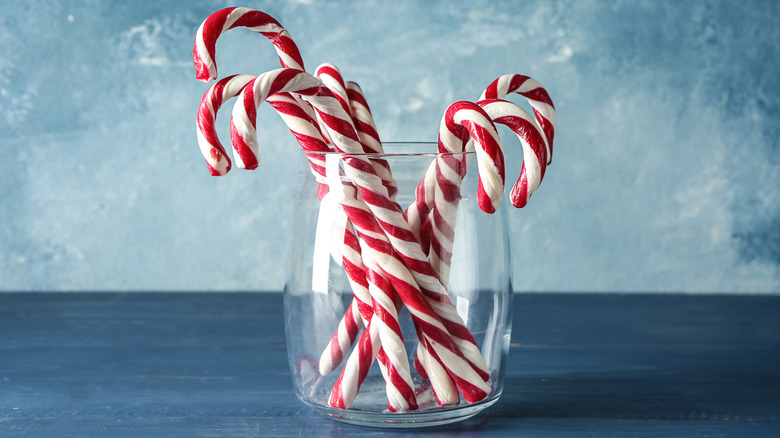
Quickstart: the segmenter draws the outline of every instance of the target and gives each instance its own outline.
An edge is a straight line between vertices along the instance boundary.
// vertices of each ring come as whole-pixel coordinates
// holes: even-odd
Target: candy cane
[[[350,115],[352,123],[356,130],[363,152],[379,154],[383,153],[383,148],[377,132],[366,100],[361,88],[355,82],[346,83],[343,78],[339,69],[334,64],[326,63],[321,65],[316,69],[315,74],[332,93],[339,102],[346,113]],[[389,165],[386,160],[372,159],[371,161],[393,200],[397,191],[397,185],[390,171]]]
[[[535,80],[525,75],[513,74],[508,74],[499,77],[490,84],[480,96],[479,100],[492,99],[502,99],[511,93],[517,93],[525,97],[532,107],[539,128],[545,139],[547,161],[545,164],[549,165],[552,159],[553,147],[553,140],[555,131],[556,115],[554,105],[547,91]]]
[[[367,354],[367,345],[371,345],[371,354],[377,355],[386,383],[389,410],[396,412],[401,412],[417,408],[411,375],[397,313],[398,307],[392,287],[376,265],[371,253],[363,246],[360,251],[373,309],[363,311],[369,328],[364,332],[358,345],[357,353],[353,352],[334,387],[329,403],[334,406],[348,408],[351,404],[357,389],[364,378],[373,359],[364,357],[353,358],[354,354],[362,355]],[[337,174],[331,180],[331,192],[342,206],[363,204],[357,199],[357,191],[354,185],[345,181]],[[345,237],[345,243],[353,250],[355,242],[363,243],[348,233]],[[368,300],[356,293],[354,302],[362,303]],[[359,266],[360,260],[354,260],[355,265]],[[363,339],[367,334],[370,340]],[[381,349],[376,348],[381,344]]]
[[[322,375],[330,373],[344,358],[345,352],[349,351],[358,336],[360,330],[363,326],[363,321],[359,311],[357,301],[353,301],[347,308],[344,316],[341,320],[335,332],[321,356],[319,363],[319,370]]]
[[[315,74],[334,95],[345,111],[351,115],[353,123],[356,129],[364,151],[370,153],[382,153],[382,146],[366,100],[361,88],[355,82],[345,83],[339,69],[333,64],[326,63],[321,65],[315,70]],[[382,177],[383,183],[393,199],[397,191],[397,186],[390,172],[389,165],[386,160],[372,159],[372,163],[377,171]],[[327,348],[322,357],[328,356],[327,360],[321,362],[321,370],[332,369],[329,360],[339,359],[338,350],[327,354]],[[334,335],[334,339],[350,339],[339,335],[338,331]],[[356,296],[350,305],[354,305],[360,299]],[[338,327],[345,326],[343,318]],[[346,233],[345,240],[353,237]],[[349,242],[345,242],[345,247],[349,246]],[[330,343],[329,348],[337,344]],[[344,318],[349,317],[345,313]]]
[[[527,204],[532,194],[539,186],[544,176],[548,161],[545,138],[539,130],[531,116],[525,110],[510,102],[497,99],[493,100],[484,100],[477,102],[494,122],[508,126],[517,136],[521,143],[523,150],[523,162],[519,178],[510,192],[510,198],[514,207],[521,208]]]
[[[472,337],[465,327],[404,219],[400,208],[390,200],[386,190],[370,162],[360,156],[346,156],[344,170],[346,175],[356,184],[365,203],[374,216],[366,215],[360,211],[344,206],[345,213],[377,257],[377,263],[410,310],[417,325],[423,329],[432,347],[432,355],[445,366],[467,401],[477,401],[487,396],[491,388],[484,382],[490,375]],[[322,87],[315,89],[310,75],[300,71],[282,69],[266,73],[254,80],[252,87],[247,86],[242,93],[243,97],[235,107],[231,121],[231,133],[234,140],[246,144],[256,143],[249,135],[256,136],[255,127],[249,116],[256,113],[257,106],[270,92],[295,91],[312,104],[326,126],[331,138],[338,149],[345,153],[360,153],[362,149],[348,116],[330,91]],[[455,340],[470,342],[474,348],[460,348]],[[448,323],[446,329],[439,315]],[[382,225],[379,230],[373,229],[378,223]],[[281,82],[274,80],[282,76]],[[454,331],[452,336],[447,329]]]
[[[422,245],[423,250],[428,254],[427,249],[429,245],[424,243],[430,242],[430,233],[425,233],[423,225],[427,220],[430,209],[434,203],[434,195],[436,182],[435,165],[433,162],[416,188],[414,202],[411,203],[404,212],[404,217],[407,221],[411,229]]]
[[[350,113],[360,141],[363,146],[365,152],[380,154],[384,152],[383,146],[376,128],[373,117],[363,90],[356,82],[346,82],[346,88],[350,106]],[[394,201],[398,191],[397,185],[391,173],[389,164],[386,160],[374,159],[372,161],[388,192],[389,197]]]
[[[262,12],[242,7],[230,7],[218,11],[210,15],[201,25],[197,31],[193,48],[193,58],[195,66],[197,79],[207,82],[217,78],[217,69],[215,61],[216,42],[223,33],[230,29],[238,27],[244,27],[257,32],[268,38],[275,47],[282,66],[297,69],[304,70],[303,61],[298,48],[286,30],[273,18]]]
[[[212,85],[205,93],[199,105],[196,118],[197,132],[197,138],[200,149],[207,163],[210,173],[215,176],[225,175],[231,168],[231,161],[218,137],[215,125],[217,113],[221,106],[228,100],[238,95],[248,83],[256,77],[255,75],[234,75],[225,78]]]
[[[435,162],[436,176],[436,187],[433,211],[431,218],[433,231],[429,256],[443,283],[448,283],[458,205],[460,200],[460,185],[468,163],[465,156],[459,154],[465,151],[467,140],[471,138],[475,147],[479,174],[478,192],[477,196],[478,202],[483,211],[493,213],[500,204],[504,189],[504,159],[500,141],[495,127],[489,116],[475,103],[460,101],[450,105],[442,118],[439,136],[439,150],[441,154]]]

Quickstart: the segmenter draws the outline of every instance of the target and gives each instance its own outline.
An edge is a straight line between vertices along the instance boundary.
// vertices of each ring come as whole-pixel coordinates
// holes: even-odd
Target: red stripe
[[[347,95],[350,101],[354,101],[365,107],[370,113],[370,109],[367,101],[362,93],[355,89],[351,89],[347,88]]]
[[[529,78],[528,76],[519,74],[514,74],[511,78],[508,87],[508,93],[512,93],[519,89]]]
[[[260,11],[254,10],[247,11],[231,25],[230,29],[238,27],[261,27],[270,24],[275,24],[281,28],[282,26],[272,17]]]
[[[493,99],[498,98],[498,94],[497,90],[499,79],[496,79],[487,87],[484,94],[486,99]]]
[[[346,258],[343,258],[342,262],[345,270],[350,279],[364,288],[368,288],[368,283],[362,269],[360,269],[353,263]]]
[[[233,12],[236,8],[234,7],[229,7],[218,11],[210,15],[203,24],[202,38],[210,57],[214,60],[215,54],[215,48],[216,42],[222,31],[225,23],[229,14]]]
[[[483,400],[488,394],[482,390],[467,381],[468,380],[463,379],[453,372],[445,365],[436,353],[434,348],[430,348],[429,351],[432,357],[443,366],[467,402],[472,403]]]
[[[435,208],[432,213],[435,225],[439,232],[445,236],[449,240],[453,241],[455,236],[453,225],[448,223],[441,214],[440,208]]]
[[[524,165],[519,179],[517,183],[513,188],[510,193],[510,198],[512,203],[514,207],[519,208],[523,208],[527,204],[528,198],[528,186],[527,177],[525,173],[525,167]]]
[[[549,105],[554,108],[553,103],[548,93],[543,87],[538,87],[521,93],[520,94],[529,99],[544,103]]]
[[[243,96],[243,104],[248,118],[250,122],[252,127],[256,129],[257,108],[255,104],[254,87],[256,80],[257,79],[253,79],[247,86],[244,91]]]
[[[482,179],[479,179],[478,184],[477,196],[480,209],[486,213],[491,214],[495,213],[496,209],[494,205],[493,206],[493,201],[490,197],[486,192],[483,185]]]
[[[369,211],[352,206],[342,205],[342,206],[350,221],[357,227],[363,230],[371,231],[377,233],[381,233],[383,232],[376,222],[373,214]],[[363,241],[372,241],[377,240],[366,235],[362,235]],[[388,250],[392,250],[392,247],[388,245]]]
[[[259,161],[250,148],[241,136],[236,130],[235,125],[231,124],[231,137],[234,149],[241,158],[244,164],[245,169],[250,170],[255,169],[259,166]]]
[[[339,134],[357,142],[358,140],[356,132],[350,121],[328,114],[322,111],[315,106],[315,108],[322,121],[327,125],[329,129],[335,131]]]
[[[452,253],[444,249],[439,240],[433,239],[430,245],[430,249],[442,262],[448,266],[450,266],[451,262]]]

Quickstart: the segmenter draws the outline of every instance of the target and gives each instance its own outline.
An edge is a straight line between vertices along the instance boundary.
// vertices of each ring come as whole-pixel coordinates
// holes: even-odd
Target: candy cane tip
[[[492,214],[496,212],[497,211],[498,205],[494,205],[490,200],[486,198],[483,198],[478,201],[481,210],[486,213],[488,214]]]
[[[227,167],[223,169],[219,169],[214,167],[210,164],[207,163],[211,176],[223,176],[230,170],[230,166]]]
[[[518,183],[512,189],[510,195],[512,205],[517,208],[522,208],[526,206],[531,197],[532,193],[528,193],[528,187],[522,184]]]
[[[519,197],[517,198],[512,200],[512,203],[515,208],[522,208],[526,206],[527,204],[527,200],[523,197]]]
[[[203,62],[200,58],[197,53],[197,46],[193,50],[193,54],[196,79],[205,82],[209,82],[216,79],[216,71],[212,72],[207,63]]]

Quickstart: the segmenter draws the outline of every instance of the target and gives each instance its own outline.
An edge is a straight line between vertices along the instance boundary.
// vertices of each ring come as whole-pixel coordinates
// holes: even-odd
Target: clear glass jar
[[[387,427],[412,427],[443,424],[467,419],[496,402],[502,391],[505,364],[510,342],[512,289],[508,223],[503,205],[493,214],[486,214],[477,206],[477,163],[471,163],[460,186],[460,201],[434,209],[421,217],[446,217],[432,220],[442,230],[450,223],[455,236],[450,243],[432,233],[429,220],[419,229],[414,218],[407,221],[418,238],[395,252],[380,251],[371,227],[372,216],[354,213],[371,211],[350,175],[353,168],[369,163],[390,181],[383,169],[389,168],[397,188],[396,204],[404,211],[415,202],[418,187],[439,159],[439,163],[470,163],[474,153],[436,155],[436,143],[385,143],[385,154],[350,155],[331,153],[307,155],[294,207],[284,301],[288,358],[296,394],[306,404],[334,419],[363,425]],[[428,255],[445,295],[433,293],[423,274],[427,268],[405,269],[404,257],[419,251]],[[435,327],[444,327],[447,334],[457,333],[459,319],[473,338],[474,349],[465,335],[452,336],[453,345],[441,340]],[[424,285],[419,291],[398,279],[410,277]],[[320,163],[322,170],[316,180],[310,163]],[[444,252],[432,248],[451,249],[452,258],[435,256]],[[395,337],[394,320],[403,340]],[[483,377],[481,383],[473,379],[474,372]],[[481,388],[472,395],[469,384]],[[381,342],[380,359],[374,357]],[[464,374],[463,362],[472,367]],[[419,292],[418,302],[411,298]],[[392,235],[405,235],[395,230]]]

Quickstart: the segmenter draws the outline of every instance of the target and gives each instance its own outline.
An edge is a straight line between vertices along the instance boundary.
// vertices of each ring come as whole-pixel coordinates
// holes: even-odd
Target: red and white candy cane
[[[342,361],[346,354],[351,348],[360,333],[361,328],[363,328],[363,319],[358,308],[358,303],[355,299],[347,308],[343,317],[340,321],[336,331],[327,345],[322,354],[319,361],[319,369],[321,376],[330,373]]]
[[[277,20],[263,12],[242,7],[230,7],[218,11],[210,15],[201,25],[196,34],[193,49],[193,58],[195,66],[197,79],[204,81],[209,81],[217,78],[217,68],[215,60],[216,42],[223,33],[232,28],[243,27],[258,32],[270,40],[275,47],[282,66],[289,68],[304,70],[303,61],[298,48],[288,33]]]
[[[548,161],[546,144],[544,137],[537,127],[533,119],[525,110],[510,102],[498,99],[478,101],[478,103],[494,122],[508,126],[517,136],[521,143],[523,150],[523,162],[519,178],[510,192],[510,198],[514,207],[521,208],[527,205],[532,193],[538,188],[544,176]]]
[[[460,101],[450,105],[442,118],[439,136],[439,151],[441,155],[436,160],[436,188],[431,219],[433,232],[429,256],[442,281],[446,284],[449,279],[449,273],[454,237],[455,223],[460,196],[461,181],[465,173],[467,161],[460,153],[464,152],[469,136],[474,142],[479,174],[477,199],[482,210],[493,214],[500,204],[504,188],[504,159],[500,141],[495,127],[489,116],[476,103]],[[452,152],[457,155],[447,155]]]
[[[354,125],[357,131],[358,137],[366,153],[383,153],[384,149],[381,141],[370,109],[364,93],[361,87],[355,82],[346,82],[347,94],[349,99],[350,111]],[[385,186],[388,190],[388,194],[392,200],[395,200],[398,190],[397,185],[392,175],[389,164],[386,160],[373,159],[372,161]]]
[[[196,120],[197,130],[197,138],[200,149],[207,163],[211,175],[218,176],[225,175],[231,168],[231,161],[218,137],[215,122],[218,110],[228,100],[238,95],[248,83],[256,77],[255,75],[234,75],[225,78],[212,85],[205,93],[198,108]]]
[[[287,89],[301,90],[308,89],[315,93],[321,86],[319,79],[307,74],[300,74],[301,70],[287,69],[276,69],[260,75],[252,80],[251,84],[244,88],[233,110],[230,127],[232,144],[235,153],[234,160],[245,163],[243,167],[249,169],[256,168],[259,161],[259,148],[256,131],[257,107],[258,103],[266,100],[270,95],[288,92]],[[314,132],[306,132],[304,136],[314,138]]]
[[[357,133],[363,152],[368,153],[383,153],[383,148],[377,132],[366,100],[359,86],[355,82],[346,83],[339,69],[334,64],[327,63],[320,65],[314,73],[333,94],[339,102],[346,113],[350,115],[354,127]],[[397,185],[390,171],[388,163],[384,160],[372,159],[371,161],[393,200],[397,191]]]
[[[501,76],[492,82],[480,96],[479,100],[492,99],[504,99],[509,93],[518,93],[527,99],[532,108],[539,128],[544,137],[547,155],[547,164],[549,165],[552,159],[553,147],[553,142],[555,131],[556,115],[554,105],[547,91],[535,80],[527,76],[518,74],[508,74]]]
[[[345,83],[340,70],[333,64],[326,63],[321,65],[316,69],[315,74],[334,95],[346,112],[350,114],[364,151],[368,153],[382,153],[382,146],[374,125],[370,110],[360,87],[355,82]],[[380,175],[392,198],[397,194],[397,187],[390,171],[389,164],[384,160],[372,159],[375,168]],[[332,350],[332,354],[323,353],[323,358],[329,356],[333,359],[339,359],[338,350]],[[350,339],[345,336],[343,330],[341,337],[338,330],[333,339]],[[338,328],[348,327],[343,319]],[[345,240],[353,237],[346,233]],[[329,365],[328,359],[320,362]],[[345,242],[345,248],[349,246],[349,242]],[[329,348],[337,344],[331,342]],[[330,369],[326,365],[321,370]],[[356,295],[354,300],[360,300]]]
[[[432,356],[445,366],[468,402],[483,400],[491,390],[485,382],[489,373],[472,337],[458,315],[404,219],[400,208],[390,200],[387,191],[370,162],[358,154],[345,158],[344,172],[358,186],[361,195],[373,216],[344,206],[345,212],[377,258],[377,263],[409,309],[417,325],[422,328],[432,347]],[[330,91],[322,87],[316,89],[310,86],[313,77],[301,71],[287,71],[283,69],[266,73],[254,80],[254,86],[243,89],[242,98],[234,108],[230,129],[235,138],[244,134],[256,136],[255,128],[248,114],[254,114],[264,95],[270,94],[269,90],[294,91],[310,102],[320,116],[337,148],[344,153],[361,153],[362,149],[348,116]],[[462,351],[455,343],[453,337],[472,342],[479,358],[463,357],[474,352],[467,350]],[[448,322],[448,327],[456,328],[454,336],[445,328],[440,316]],[[383,233],[370,232],[378,221]],[[273,80],[281,75],[286,77],[278,84]],[[242,141],[247,144],[254,141],[245,137]],[[426,294],[421,295],[421,286]]]
[[[206,91],[199,105],[196,119],[198,144],[212,175],[217,176],[225,175],[231,168],[231,161],[224,147],[218,137],[215,122],[219,110],[226,101],[237,96],[247,83],[254,79],[257,75],[234,75],[222,79],[214,84]],[[280,93],[267,97],[268,102],[275,108],[286,124],[291,125],[293,119],[301,120],[299,128],[294,132],[296,139],[305,151],[321,152],[330,150],[320,137],[316,127],[311,121],[310,113],[306,107],[287,93]],[[320,199],[326,191],[327,187],[324,180],[324,164],[321,154],[307,154],[316,180],[320,187]],[[259,159],[251,150],[234,150],[234,156],[238,156],[241,161],[257,163]]]
[[[373,300],[369,294],[368,287],[377,288],[376,284],[380,284],[382,288],[390,290],[384,278],[382,283],[377,283],[376,278],[372,279],[374,286],[369,286],[359,246],[359,241],[354,233],[348,233],[345,238],[344,267],[350,278],[357,277],[362,273],[362,278],[365,282],[365,288],[353,289],[355,296],[353,303],[357,303],[366,325],[366,329],[362,333],[356,347],[349,356],[333,388],[329,401],[330,406],[346,409],[350,407],[375,358],[376,358],[386,382],[388,398],[388,406],[391,411],[398,412],[415,409],[417,405],[410,382],[400,377],[395,367],[388,369],[388,365],[393,366],[384,349],[380,335],[381,318],[374,318]],[[353,272],[357,269],[361,270],[357,275]],[[395,312],[397,313],[398,303],[396,303]],[[320,361],[321,371],[323,362]],[[354,199],[354,193],[350,198]],[[398,333],[400,337],[400,328]]]
[[[363,295],[362,301],[367,302],[370,309],[371,301],[367,288],[368,287],[360,258],[359,248],[353,248],[357,243],[357,239],[348,223],[348,229],[343,233],[345,239],[342,258],[342,263],[347,271],[349,281],[352,287],[355,299],[348,308],[330,342],[321,356],[320,363],[320,371],[323,375],[332,371],[341,361],[354,342],[357,331],[363,325],[354,319],[361,314],[349,310],[357,307],[360,295]],[[277,111],[305,151],[313,151],[322,152],[327,151],[322,133],[310,112],[304,110],[310,105],[299,105],[299,100],[294,98],[288,93],[276,93],[266,99]],[[326,177],[326,166],[323,153],[307,154],[310,164],[320,186],[320,193],[327,191],[327,184],[321,184]],[[330,84],[329,88],[341,91],[342,98],[346,100],[346,91],[337,69],[333,66],[327,64],[317,70],[326,70],[319,79],[327,78]],[[343,107],[348,108],[348,102],[342,102]],[[349,244],[354,240],[354,245]]]
[[[416,409],[417,405],[411,375],[397,313],[398,309],[393,288],[376,265],[371,253],[360,247],[361,260],[346,260],[350,252],[345,253],[345,262],[353,263],[357,268],[362,262],[370,296],[369,300],[356,293],[353,303],[357,302],[366,321],[367,327],[359,341],[357,350],[353,351],[335,385],[329,402],[332,406],[349,408],[376,354],[386,382],[386,391],[388,398],[388,407],[391,411],[400,412]],[[358,200],[356,187],[347,181],[343,181],[340,174],[328,176],[331,183],[331,193],[344,209],[347,205],[360,210],[366,210],[365,204]],[[356,242],[361,243],[353,233],[347,233],[344,240],[350,250]],[[378,233],[383,232],[375,222],[372,230]],[[365,303],[370,300],[372,308],[367,310]],[[369,345],[372,357],[365,357]],[[353,272],[347,271],[348,275],[358,277]],[[335,167],[334,172],[340,170],[340,166],[328,166]],[[337,155],[328,159],[340,159]],[[363,227],[363,233],[368,231]]]
[[[465,169],[473,155],[469,156],[465,164],[451,156],[444,155],[434,163],[437,167],[432,166],[426,174],[426,179],[435,174],[438,183],[433,218],[435,232],[432,239],[430,256],[433,264],[438,270],[443,281],[447,282],[451,255],[452,241],[460,189],[460,180],[465,174]],[[484,115],[496,123],[507,125],[517,134],[523,146],[524,154],[523,170],[520,177],[512,190],[513,201],[519,196],[526,201],[541,182],[546,164],[546,153],[545,144],[530,115],[516,105],[502,100],[486,100],[478,103],[486,112],[476,118],[485,124]],[[454,115],[458,106],[454,104],[445,115],[442,122],[442,132],[440,136],[440,150],[455,150],[464,145],[463,132],[453,132],[453,126],[457,127]],[[473,148],[474,142],[469,140],[466,148]],[[426,361],[421,361],[420,366],[425,367]],[[429,205],[422,201],[423,208]],[[418,358],[425,357],[418,353]]]

